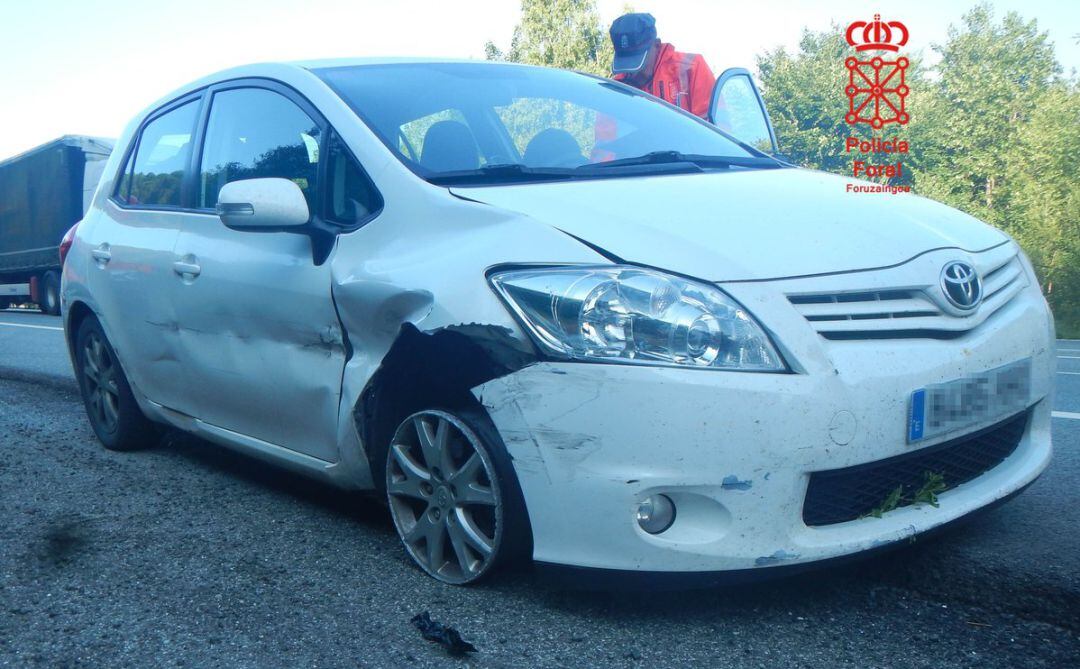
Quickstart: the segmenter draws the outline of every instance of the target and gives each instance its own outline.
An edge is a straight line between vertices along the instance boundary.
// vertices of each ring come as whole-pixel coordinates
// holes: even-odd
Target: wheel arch
[[[480,410],[486,418],[487,412],[472,394],[471,389],[485,382],[514,372],[537,361],[537,355],[531,345],[516,338],[508,328],[491,325],[470,324],[450,326],[424,333],[407,322],[402,327],[379,367],[366,384],[353,409],[353,419],[368,459],[375,485],[383,490],[382,467],[393,433],[402,419],[420,410],[432,408],[450,409],[467,407]]]
[[[64,332],[70,358],[74,363],[75,357],[75,338],[83,321],[88,317],[98,318],[96,312],[85,302],[81,300],[74,300],[69,305],[64,316]]]
[[[517,338],[508,327],[474,324],[450,326],[425,333],[411,324],[404,324],[381,364],[364,388],[353,410],[353,418],[376,489],[385,493],[385,462],[394,433],[402,420],[422,410],[439,409],[449,411],[469,425],[502,465],[495,464],[505,479],[506,509],[520,520],[506,526],[517,528],[506,536],[513,546],[507,556],[511,562],[532,557],[532,524],[509,452],[487,409],[472,393],[472,389],[493,379],[513,373],[538,361],[539,357],[531,343]]]

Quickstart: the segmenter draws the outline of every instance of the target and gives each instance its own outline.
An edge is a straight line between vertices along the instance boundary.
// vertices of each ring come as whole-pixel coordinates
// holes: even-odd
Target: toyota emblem
[[[982,299],[982,286],[978,275],[973,266],[966,262],[960,261],[954,261],[945,265],[941,274],[941,286],[944,294],[950,303],[957,308],[963,310],[971,310],[977,307]]]

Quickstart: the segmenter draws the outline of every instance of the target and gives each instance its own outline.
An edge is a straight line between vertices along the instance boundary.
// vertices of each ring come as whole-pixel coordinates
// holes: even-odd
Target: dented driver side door
[[[297,233],[241,231],[227,228],[214,212],[220,187],[232,181],[261,177],[283,177],[300,185],[312,212],[318,212],[321,145],[328,132],[327,124],[308,103],[291,91],[268,82],[232,83],[211,90],[211,100],[199,130],[195,204],[205,215],[192,216],[181,231],[175,247],[175,272],[180,347],[190,385],[186,394],[193,404],[192,414],[207,424],[329,462],[336,460],[337,413],[345,354],[341,329],[331,295],[330,262],[314,263],[310,237]]]

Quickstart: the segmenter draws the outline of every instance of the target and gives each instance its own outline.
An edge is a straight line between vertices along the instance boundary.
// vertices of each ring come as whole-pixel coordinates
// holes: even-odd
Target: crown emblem
[[[879,14],[875,14],[872,22],[857,21],[850,24],[847,29],[845,35],[848,44],[855,47],[857,51],[878,50],[898,51],[900,46],[904,46],[907,42],[909,37],[908,29],[903,23],[896,21],[882,22]]]

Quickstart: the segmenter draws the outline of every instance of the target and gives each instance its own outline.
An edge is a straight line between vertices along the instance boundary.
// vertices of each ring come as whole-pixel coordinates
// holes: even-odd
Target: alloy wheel
[[[119,417],[120,392],[117,380],[118,365],[99,335],[95,332],[91,332],[85,341],[82,358],[83,365],[82,372],[86,386],[87,404],[91,418],[107,432],[115,431]]]
[[[461,420],[447,412],[432,410],[411,415],[398,427],[387,456],[386,479],[388,500],[395,525],[410,555],[429,574],[447,583],[460,584],[474,581],[486,573],[498,557],[503,527],[503,508],[496,472],[489,454],[474,432]]]

